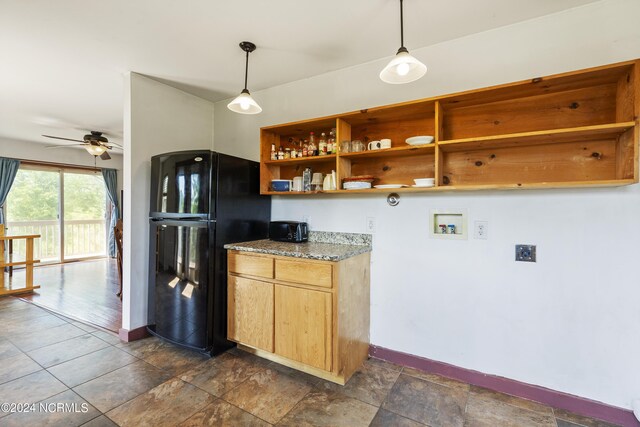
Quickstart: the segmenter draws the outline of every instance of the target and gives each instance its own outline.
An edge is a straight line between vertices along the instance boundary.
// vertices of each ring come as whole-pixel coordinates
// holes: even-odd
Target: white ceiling
[[[236,95],[243,88],[244,54],[237,45],[242,39],[254,42],[259,47],[249,58],[249,89],[254,91],[393,55],[399,46],[399,0],[328,0],[312,1],[290,0],[105,0],[0,0],[0,138],[52,143],[40,134],[51,134],[78,139],[89,130],[104,130],[115,142],[122,142],[123,74],[129,70],[144,74],[215,102]],[[410,50],[586,4],[596,0],[405,0],[405,45]]]

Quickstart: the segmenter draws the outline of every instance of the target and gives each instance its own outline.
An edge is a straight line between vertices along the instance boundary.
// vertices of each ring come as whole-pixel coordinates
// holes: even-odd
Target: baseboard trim
[[[141,326],[143,327],[136,328],[132,330],[128,330],[123,328],[119,329],[119,339],[125,342],[129,342],[139,340],[149,336],[146,326]]]
[[[556,408],[563,409],[577,414],[628,427],[640,427],[640,423],[634,416],[632,411],[585,398],[503,377],[488,374],[413,355],[377,346],[371,344],[369,352],[370,356],[400,365],[409,367],[465,382],[474,385],[537,402]]]

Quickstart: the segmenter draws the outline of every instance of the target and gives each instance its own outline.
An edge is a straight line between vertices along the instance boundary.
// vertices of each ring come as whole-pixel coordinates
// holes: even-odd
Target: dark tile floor
[[[333,384],[235,349],[212,360],[175,347],[153,337],[131,343],[121,343],[114,335],[54,314],[16,298],[0,298],[0,402],[37,404],[27,412],[0,412],[0,425],[5,426],[164,426],[408,426],[497,426],[604,427],[608,424],[438,376],[372,359],[361,368],[344,387]]]

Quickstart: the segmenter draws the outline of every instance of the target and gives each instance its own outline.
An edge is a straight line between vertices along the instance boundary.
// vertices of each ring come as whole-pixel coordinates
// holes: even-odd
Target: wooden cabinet
[[[412,185],[414,178],[435,177],[436,185],[430,188],[403,188],[392,191],[409,192],[425,192],[459,190],[617,186],[638,183],[638,143],[640,139],[640,59],[595,68],[475,90],[298,122],[261,128],[261,194],[295,195],[314,194],[294,192],[270,192],[271,179],[289,179],[301,175],[305,167],[324,174],[336,170],[339,185],[344,178],[360,175],[376,176],[375,184],[397,184]],[[311,133],[327,132],[332,128],[337,128],[337,141],[392,139],[392,147],[388,149],[283,160],[270,160],[270,145],[288,147]],[[433,135],[435,143],[419,146],[408,146],[404,139],[419,135]],[[338,190],[329,193],[388,193],[389,189]]]
[[[343,385],[368,356],[369,338],[369,252],[337,262],[322,261],[270,255],[254,254],[249,255],[231,249],[229,257],[228,300],[228,338],[238,343],[241,348],[266,358]],[[257,271],[265,277],[270,269],[264,266],[272,266],[273,278],[256,279]]]
[[[252,276],[272,279],[274,272],[274,261],[273,259],[250,255],[240,254],[235,254],[229,258],[228,265],[228,271],[232,273],[241,274],[247,276]]]
[[[325,263],[313,263],[302,261],[283,259],[279,259],[275,261],[276,268],[275,271],[275,278],[279,280],[323,287],[331,288],[333,279],[332,272],[332,265]]]
[[[228,337],[232,340],[245,343],[253,347],[272,352],[274,347],[273,333],[274,329],[274,284],[230,275],[228,279]]]
[[[331,371],[332,317],[332,300],[331,293],[280,285],[275,285],[275,353],[286,358],[327,371]]]

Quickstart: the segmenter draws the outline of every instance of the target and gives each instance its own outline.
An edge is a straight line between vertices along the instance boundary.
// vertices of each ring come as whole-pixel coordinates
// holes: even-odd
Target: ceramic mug
[[[302,176],[298,176],[293,178],[293,182],[292,191],[300,192],[303,191],[303,178]]]
[[[391,139],[381,139],[380,142],[380,148],[384,149],[391,148]]]
[[[381,141],[372,141],[368,143],[367,148],[369,150],[376,150],[381,148]]]

